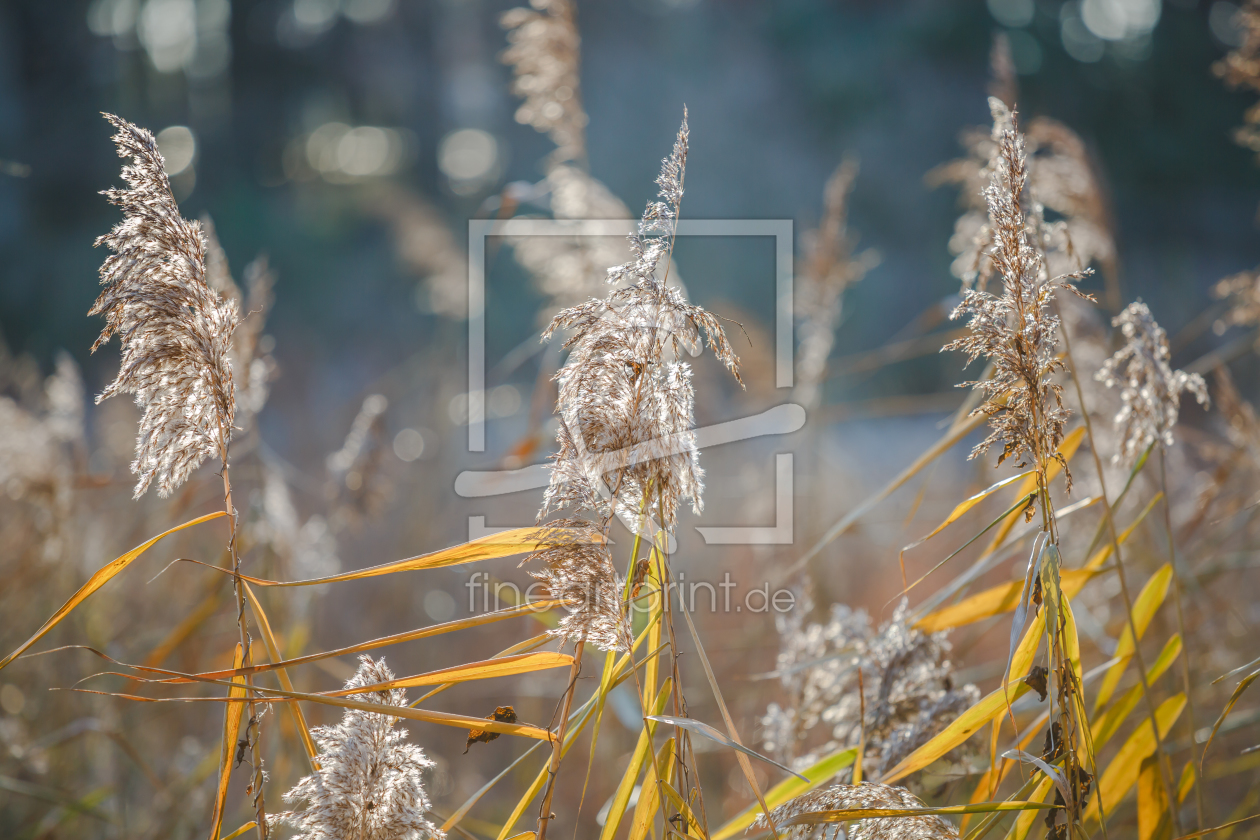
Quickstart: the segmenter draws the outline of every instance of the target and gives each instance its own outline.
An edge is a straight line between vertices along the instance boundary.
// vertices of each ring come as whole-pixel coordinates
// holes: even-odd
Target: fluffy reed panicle
[[[1244,87],[1260,94],[1260,3],[1255,0],[1247,0],[1237,12],[1236,24],[1243,36],[1242,43],[1213,66],[1213,71],[1231,88]],[[1260,102],[1249,107],[1244,116],[1246,124],[1235,131],[1235,139],[1238,144],[1260,154]]]
[[[1109,211],[1100,177],[1083,141],[1065,124],[1040,116],[1029,124],[1025,138],[1026,193],[1031,200],[1030,219],[1036,243],[1043,251],[1048,275],[1067,274],[1097,263],[1111,283],[1116,274],[1116,252]],[[957,220],[948,248],[956,256],[950,271],[961,280],[964,288],[986,289],[995,269],[990,254],[994,241],[985,191],[1001,164],[1001,137],[1011,126],[1011,106],[1006,97],[1014,95],[1009,83],[1000,83],[1001,59],[994,62],[994,90],[1001,90],[989,100],[994,122],[990,128],[965,131],[962,142],[969,155],[934,169],[927,177],[929,185],[957,184],[964,211]],[[1046,208],[1062,218],[1053,224],[1043,221]],[[995,56],[1002,55],[995,40]]]
[[[1213,296],[1227,302],[1227,311],[1215,327],[1221,332],[1231,326],[1249,327],[1260,323],[1260,271],[1252,270],[1237,273],[1218,281],[1212,289]]]
[[[1062,403],[1061,388],[1052,378],[1065,365],[1056,356],[1059,321],[1049,310],[1056,288],[1075,289],[1067,280],[1084,276],[1087,271],[1047,280],[1043,255],[1031,240],[1021,198],[1027,175],[1024,142],[1014,116],[999,100],[992,99],[1000,162],[993,170],[985,195],[993,244],[986,253],[1003,284],[1000,296],[976,289],[967,289],[951,318],[970,317],[970,334],[947,345],[944,349],[965,351],[968,364],[983,356],[994,365],[994,374],[990,379],[962,384],[980,391],[986,399],[973,413],[989,417],[990,434],[972,450],[971,458],[987,452],[996,443],[1003,447],[998,463],[1012,457],[1020,467],[1043,466],[1048,458],[1062,459],[1056,453],[1070,412]]]
[[[424,817],[431,804],[422,783],[422,772],[434,765],[420,747],[405,743],[406,731],[395,727],[396,719],[385,714],[348,709],[338,725],[314,728],[310,732],[320,748],[319,770],[299,781],[283,798],[289,803],[304,802],[306,807],[274,815],[271,820],[297,828],[294,840],[427,840],[446,836]],[[347,689],[380,684],[395,678],[383,659],[376,661],[363,654],[356,674],[344,685]],[[350,695],[351,700],[401,707],[408,705],[403,688]]]
[[[796,300],[798,313],[803,319],[799,328],[801,338],[797,361],[798,383],[795,398],[808,408],[818,404],[820,385],[833,344],[842,309],[843,294],[850,285],[859,281],[877,259],[871,252],[855,257],[852,242],[847,230],[848,201],[858,170],[856,161],[846,160],[833,172],[824,190],[824,215],[819,227],[807,240],[804,270],[800,276]]]
[[[216,456],[225,461],[236,409],[231,362],[232,337],[239,319],[235,301],[223,299],[206,281],[206,245],[198,223],[182,219],[163,168],[163,161],[152,134],[114,115],[105,116],[118,131],[113,137],[119,156],[133,161],[121,171],[130,188],[104,191],[110,202],[122,207],[125,218],[108,234],[96,240],[113,251],[99,270],[104,289],[88,314],[104,314],[107,323],[93,347],[93,352],[117,332],[122,342],[122,365],[116,379],[97,397],[97,402],[120,393],[132,393],[143,412],[132,470],[138,477],[134,495],[139,498],[155,480],[160,496],[170,495],[206,457]]]
[[[682,360],[683,351],[699,354],[702,338],[738,380],[738,361],[716,316],[687,302],[679,290],[657,275],[658,265],[669,257],[683,191],[688,135],[685,115],[671,155],[664,160],[658,183],[660,201],[650,202],[630,243],[634,260],[608,270],[608,282],[615,287],[602,299],[594,299],[559,312],[542,336],[547,341],[559,328],[572,331],[565,343],[570,355],[558,373],[559,452],[553,457],[552,474],[539,518],[561,508],[594,510],[607,519],[616,513],[636,522],[641,513],[659,518],[665,528],[674,528],[679,503],[690,501],[697,513],[702,506],[702,475],[692,427],[693,397],[690,366]]]
[[[384,414],[388,407],[388,399],[381,394],[372,394],[365,398],[340,449],[326,456],[326,464],[330,478],[327,494],[335,504],[334,525],[353,524],[364,518],[376,515],[387,500],[390,490],[382,469],[386,435]]]
[[[779,833],[783,840],[837,840],[842,837],[851,840],[956,840],[959,836],[958,828],[938,815],[867,819],[848,823],[847,833],[844,823],[795,825]],[[928,807],[906,788],[865,782],[858,785],[836,785],[804,794],[772,810],[770,815],[777,827],[798,816],[821,811],[860,809],[916,809]],[[764,815],[760,814],[749,830],[769,828]]]
[[[980,698],[975,685],[955,686],[946,633],[925,634],[912,627],[904,600],[890,620],[875,630],[867,613],[836,603],[826,623],[806,623],[809,603],[777,619],[780,641],[777,670],[790,698],[785,706],[772,702],[760,721],[764,748],[785,763],[804,768],[827,752],[856,745],[865,732],[867,771],[883,773],[944,728],[948,723]],[[821,729],[825,742],[814,736]]]
[[[514,78],[511,91],[524,100],[514,115],[517,121],[549,135],[557,147],[552,159],[558,162],[584,158],[587,116],[581,105],[579,79],[580,36],[575,24],[573,7],[569,0],[531,0],[532,9],[516,8],[501,15],[501,24],[508,32],[509,48],[500,56],[503,62],[512,66]]]
[[[621,610],[622,579],[616,574],[610,553],[597,528],[582,519],[566,519],[550,522],[543,531],[549,543],[547,548],[532,553],[523,563],[538,561],[544,566],[530,575],[544,584],[548,597],[566,600],[568,613],[549,634],[574,642],[584,640],[606,650],[624,650],[629,630]]]
[[[1131,465],[1152,442],[1159,441],[1164,447],[1174,444],[1172,431],[1178,420],[1181,392],[1192,392],[1201,405],[1206,405],[1209,399],[1205,382],[1201,375],[1172,370],[1169,363],[1170,352],[1166,333],[1154,319],[1145,303],[1136,300],[1112,320],[1113,325],[1121,329],[1126,342],[1094,375],[1109,388],[1120,386],[1122,405],[1114,420],[1120,439],[1119,448],[1113,455],[1113,462]]]

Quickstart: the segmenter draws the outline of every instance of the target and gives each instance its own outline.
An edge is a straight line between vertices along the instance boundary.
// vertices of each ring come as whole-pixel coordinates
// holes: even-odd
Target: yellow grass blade
[[[1168,803],[1156,757],[1153,753],[1141,761],[1138,774],[1137,793],[1138,840],[1153,840],[1167,817]]]
[[[521,653],[528,652],[533,649],[552,640],[548,633],[543,633],[514,644],[494,655],[491,659],[499,659]],[[410,707],[416,707],[428,699],[453,687],[456,683],[447,682],[440,685],[419,697],[410,703]]]
[[[1096,716],[1091,728],[1092,739],[1097,750],[1107,743],[1140,702],[1142,694],[1142,684],[1138,684],[1131,688],[1101,716]],[[1152,684],[1170,667],[1182,650],[1182,642],[1179,634],[1174,634],[1168,641],[1155,661],[1148,666],[1148,684]]]
[[[1155,752],[1155,740],[1149,719],[1143,719],[1102,774],[1098,787],[1099,796],[1092,799],[1084,815],[1085,819],[1099,820],[1099,799],[1114,811],[1126,795],[1136,784],[1141,761]],[[1178,694],[1163,702],[1156,710],[1155,718],[1159,728],[1159,733],[1161,740],[1175,723],[1186,704],[1185,694]]]
[[[616,835],[641,769],[651,752],[652,740],[658,723],[649,719],[644,724],[633,752],[616,790],[604,825],[600,835],[600,840],[612,840]],[[658,714],[663,711],[672,689],[672,678],[666,678],[651,707],[651,714]]]
[[[212,818],[210,840],[218,840],[221,830],[231,772],[234,764],[242,714],[245,707],[243,703],[235,702],[226,704],[224,726],[219,767],[219,776]],[[233,686],[229,692],[229,698],[244,698],[246,693],[244,676],[232,680]],[[238,643],[235,648],[234,661],[235,668],[240,668],[244,658],[244,648]]]
[[[1057,452],[1066,461],[1071,461],[1086,433],[1086,427],[1082,424],[1068,434],[1061,443]],[[1003,544],[1010,532],[1019,521],[1021,515],[1017,512],[1009,515],[988,547],[985,553],[991,553]],[[1018,491],[1018,495],[1022,496],[1037,490],[1037,481],[1035,472],[1026,477]],[[1062,470],[1061,464],[1056,460],[1051,460],[1047,472],[1047,482],[1052,481]]]
[[[979,493],[972,496],[957,505],[945,520],[927,535],[907,545],[901,550],[902,554],[922,544],[938,534],[951,524],[956,521],[990,495],[1000,489],[1018,480],[1034,475],[1034,471],[1030,471],[1009,477],[995,483]]]
[[[573,656],[552,652],[537,652],[481,661],[397,679],[382,683],[330,692],[322,692],[323,696],[338,697],[402,688],[462,682],[529,673],[547,669],[572,666]]]
[[[962,626],[1011,611],[1018,605],[1025,580],[1021,578],[991,588],[970,597],[956,604],[936,610],[918,621],[914,626],[927,634]],[[1069,586],[1078,589],[1090,579],[1103,572],[1096,569],[1074,569],[1061,572],[1061,584],[1066,590]]]
[[[707,835],[691,808],[685,803],[676,789],[668,782],[660,782],[661,790],[664,795],[681,815],[687,819],[689,836],[695,836],[705,840],[709,840],[709,835]]]
[[[270,660],[274,663],[282,660],[278,645],[263,607],[250,587],[242,581],[242,586],[251,606],[251,610],[263,636]],[[295,702],[287,704],[313,770],[319,770],[319,765],[317,759],[318,751],[311,735],[300,704]],[[295,691],[294,686],[285,669],[279,668],[276,673],[282,688],[288,691]]]
[[[1166,598],[1172,577],[1172,568],[1170,564],[1164,564],[1147,582],[1133,603],[1133,622],[1137,628],[1139,641],[1146,630],[1158,609]],[[1135,644],[1130,626],[1126,621],[1113,656],[1121,660],[1108,670],[1099,688],[1094,710],[1095,714],[1111,697],[1135,651]]]
[[[812,790],[831,780],[841,770],[852,765],[856,756],[856,748],[848,748],[831,754],[800,772],[811,781],[807,783],[792,775],[767,791],[765,796],[766,806],[773,810],[788,801]],[[741,834],[755,819],[761,811],[759,804],[747,808],[712,833],[712,840],[729,840]]]
[[[230,834],[219,838],[219,840],[234,840],[239,837],[254,829],[257,825],[256,821],[250,821],[237,829]]]
[[[900,818],[935,815],[947,815],[977,813],[993,813],[1014,811],[1045,810],[1061,807],[1033,801],[1004,801],[932,808],[894,809],[848,809],[811,812],[798,815],[784,822],[784,827],[853,821],[867,819]]]
[[[1174,839],[1177,840],[1190,840],[1226,829],[1230,829],[1239,824],[1255,819],[1260,818],[1260,813],[1234,820],[1221,825],[1187,834]]]
[[[256,695],[252,701],[257,704],[299,701],[307,701],[317,704],[377,713],[392,717],[414,720],[465,729],[476,729],[548,741],[553,738],[549,730],[527,724],[511,724],[477,717],[375,703],[362,702],[341,697],[266,688],[256,685],[251,688]],[[241,702],[223,697],[199,697],[155,698],[122,693],[73,689],[79,692],[122,698],[139,702],[161,703],[184,702],[225,702],[235,706]],[[208,684],[229,685],[222,680],[202,680]]]
[[[1022,678],[1028,671],[1045,629],[1045,611],[1041,611],[1030,623],[1022,640],[1010,662],[1009,673],[1017,676],[982,699],[956,718],[939,733],[892,768],[880,781],[885,784],[890,784],[929,765],[969,738],[1007,708],[1008,704],[1030,690]]]
[[[218,511],[197,518],[155,536],[124,554],[100,569],[32,636],[18,648],[0,661],[0,670],[21,655],[59,623],[80,604],[105,584],[124,570],[143,553],[163,538],[186,528],[224,516],[224,511]]]
[[[561,536],[567,529],[528,527],[492,534],[464,544],[414,557],[364,569],[316,579],[284,582],[260,579],[241,575],[245,580],[258,586],[277,587],[307,586],[363,579],[402,572],[446,567],[529,552],[560,543],[571,544],[574,539]]]
[[[1019,815],[1008,833],[1008,840],[1025,840],[1032,828],[1037,815],[1037,811],[1029,810]],[[1041,777],[1033,791],[1029,796],[1029,801],[1043,802],[1054,789],[1054,780],[1042,773]]]
[[[648,763],[648,769],[631,822],[631,827],[626,840],[645,840],[653,827],[658,810],[662,792],[661,785],[668,782],[672,775],[675,741],[671,736],[657,753],[655,761]]]
[[[561,604],[561,600],[544,600],[522,606],[509,608],[389,636],[334,650],[317,653],[244,669],[240,673],[256,674],[278,669],[286,669],[326,659],[355,654],[379,648],[430,637],[488,624],[545,609],[551,609]],[[168,682],[175,683],[193,682],[202,678],[223,679],[236,675],[234,671],[203,672],[187,678],[173,678]]]
[[[1205,757],[1218,730],[1242,694],[1260,675],[1260,669],[1242,679],[1235,688],[1220,715],[1214,724],[1202,754]]]

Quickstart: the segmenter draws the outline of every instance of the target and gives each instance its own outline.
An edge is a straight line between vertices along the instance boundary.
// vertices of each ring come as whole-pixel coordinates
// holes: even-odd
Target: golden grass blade
[[[482,718],[413,708],[362,702],[332,696],[266,688],[254,685],[251,689],[257,696],[251,699],[255,704],[289,702],[301,700],[323,705],[377,713],[392,717],[431,723],[462,729],[478,729],[546,741],[552,740],[549,730],[527,724],[510,724]],[[112,692],[72,689],[79,692],[152,703],[195,702],[225,702],[232,706],[245,702],[223,697],[199,697],[155,698]],[[231,685],[222,681],[206,679],[205,683],[219,685]]]
[[[239,837],[256,828],[257,824],[254,820],[241,826],[230,834],[219,838],[219,840],[234,840]]]
[[[547,633],[543,633],[514,644],[496,654],[490,659],[497,659],[529,651],[553,639]],[[408,704],[412,707],[417,707],[426,700],[453,687],[457,684],[448,682],[440,685]]]
[[[784,822],[783,827],[841,822],[868,819],[899,818],[935,815],[949,815],[975,813],[993,813],[1034,810],[1048,810],[1061,807],[1033,801],[1003,801],[954,806],[946,806],[934,808],[896,809],[850,809],[822,811],[800,814]]]
[[[270,660],[274,663],[282,660],[280,650],[263,607],[249,586],[242,581],[242,586],[251,606],[251,610],[263,636]],[[312,769],[317,771],[320,767],[317,760],[318,750],[311,735],[300,704],[295,702],[287,704],[302,742]],[[294,686],[285,669],[277,668],[276,674],[282,688],[288,691],[295,691]]]
[[[1220,715],[1214,724],[1201,756],[1205,756],[1212,743],[1217,732],[1242,694],[1260,675],[1260,670],[1257,670],[1242,679],[1235,688]]]
[[[676,789],[668,781],[660,781],[661,790],[664,795],[681,815],[685,818],[688,824],[688,836],[695,836],[705,840],[709,840],[709,836],[704,830],[691,808],[684,801]]]
[[[155,544],[167,536],[192,526],[225,516],[225,511],[218,511],[197,518],[155,536],[124,554],[100,569],[59,609],[44,624],[36,633],[14,651],[0,661],[0,670],[21,655],[65,618],[72,611],[91,595],[124,570],[136,559]]]
[[[523,674],[559,667],[572,667],[573,656],[554,652],[537,652],[485,660],[393,680],[383,683],[329,692],[321,692],[322,696],[339,697],[394,689],[462,682]]]
[[[1010,515],[1020,513],[1031,505],[1036,497],[1036,493],[1030,493],[1018,499],[1015,503],[957,549],[948,555],[920,577],[912,584],[905,586],[905,580],[904,557],[900,557],[903,586],[902,596],[907,593],[939,569]]]
[[[1056,452],[1066,461],[1070,461],[1078,449],[1086,433],[1086,427],[1082,425],[1067,434]],[[986,550],[990,554],[1003,544],[1010,532],[1018,522],[1020,517],[1016,514],[1010,514]],[[1018,492],[1020,496],[1037,491],[1037,478],[1035,473],[1028,476],[1021,485]],[[1047,486],[1062,470],[1062,466],[1057,460],[1051,459],[1047,471]]]
[[[1105,745],[1112,737],[1140,702],[1142,694],[1142,687],[1139,683],[1131,688],[1101,716],[1096,717],[1091,727],[1092,739],[1097,749]],[[1174,634],[1168,641],[1157,658],[1148,668],[1148,683],[1153,684],[1170,667],[1182,650],[1182,642],[1179,634]]]
[[[1007,708],[1008,704],[1030,690],[1022,678],[1028,671],[1044,630],[1045,614],[1043,610],[1031,621],[1020,644],[1011,660],[1008,672],[1018,676],[992,692],[956,718],[939,733],[892,768],[880,781],[885,784],[890,784],[929,765],[968,739]]]
[[[219,776],[212,818],[212,828],[209,836],[211,840],[219,838],[223,820],[230,777],[234,762],[240,727],[240,720],[245,707],[241,702],[229,702],[225,708],[224,726],[219,767]],[[246,699],[245,677],[241,676],[232,680],[233,687],[229,691],[229,698]],[[244,660],[244,648],[238,643],[235,648],[234,659],[234,667],[239,668]]]
[[[1150,720],[1144,719],[1126,741],[1101,776],[1098,786],[1098,796],[1094,798],[1086,809],[1083,819],[1099,820],[1099,799],[1114,811],[1125,796],[1136,784],[1141,761],[1155,752],[1155,739]],[[1186,704],[1186,696],[1180,693],[1162,702],[1156,710],[1155,718],[1159,728],[1159,735],[1162,739],[1179,717]]]
[[[680,611],[684,617],[696,648],[697,653],[726,726],[729,738],[739,747],[743,746],[736,727],[725,702],[717,680],[688,610],[684,609]],[[747,781],[764,812],[772,834],[777,837],[777,829],[770,817],[770,810],[767,805],[745,750],[736,751],[736,758]]]
[[[278,669],[286,669],[326,659],[355,654],[379,648],[430,637],[488,624],[540,610],[554,608],[562,603],[558,600],[545,600],[518,607],[514,607],[389,636],[342,648],[243,669],[239,673],[256,674]],[[184,678],[171,679],[171,683],[185,683],[197,681],[202,678],[222,679],[237,675],[234,671],[203,672]]]
[[[996,823],[1005,818],[1004,812],[995,812],[987,815],[976,826],[963,836],[962,840],[982,840]],[[1038,783],[1038,779],[1034,776],[1029,778],[1014,795],[1010,797],[1010,801],[1019,801],[1021,797],[1028,797]],[[963,820],[967,820],[970,815],[963,815]]]
[[[1025,840],[1033,827],[1038,813],[1032,809],[1018,815],[1007,836],[1009,840]],[[1027,801],[1043,802],[1055,788],[1054,780],[1043,773],[1029,797]]]
[[[789,777],[765,792],[766,805],[773,810],[788,801],[815,789],[829,781],[841,770],[854,764],[857,748],[849,748],[832,753],[803,770],[801,774],[808,778],[809,782],[803,782],[795,776]],[[759,805],[753,805],[741,812],[719,828],[712,835],[712,840],[729,840],[741,833],[752,824],[761,811]]]
[[[1018,579],[991,588],[970,597],[958,603],[935,611],[916,622],[915,627],[926,633],[933,633],[966,625],[1011,611],[1018,605],[1023,590],[1024,580]],[[1088,580],[1104,571],[1096,569],[1074,569],[1061,572],[1061,584],[1064,589],[1080,589]]]
[[[667,784],[672,775],[675,746],[675,740],[671,736],[657,753],[654,762],[648,762],[648,772],[644,780],[639,799],[632,817],[627,840],[646,840],[653,827],[660,802],[663,784]]]
[[[1153,840],[1162,825],[1167,819],[1168,803],[1156,757],[1152,754],[1141,761],[1138,774],[1137,793],[1138,840]]]
[[[965,625],[1012,610],[1018,605],[1024,582],[1020,579],[996,586],[968,598],[957,604],[939,609],[922,618],[915,626],[925,632],[936,632]],[[1075,597],[1092,577],[1106,570],[1102,568],[1114,549],[1108,545],[1101,549],[1080,569],[1066,569],[1061,572],[1061,586],[1066,597]],[[1157,493],[1126,530],[1117,537],[1117,541],[1123,545],[1154,507],[1161,495]]]
[[[316,585],[363,579],[402,572],[446,567],[536,551],[540,548],[556,544],[561,538],[552,535],[564,529],[529,527],[492,534],[464,544],[418,556],[341,574],[315,579],[283,582],[262,579],[241,575],[247,582],[264,587],[288,587]]]
[[[1165,563],[1147,582],[1133,603],[1133,623],[1137,629],[1139,641],[1146,630],[1158,609],[1166,598],[1172,578],[1172,566]],[[1110,699],[1134,654],[1135,644],[1131,628],[1126,621],[1113,656],[1121,660],[1108,670],[1099,688],[1094,710],[1095,714]]]
[[[656,722],[649,718],[645,722],[629,762],[616,789],[606,820],[600,835],[600,840],[612,840],[616,835],[641,769],[651,753],[652,739],[656,730]],[[666,677],[649,711],[653,714],[659,714],[664,708],[669,698],[672,687],[672,678]]]
[[[990,495],[1000,489],[1018,480],[1034,475],[1034,471],[1030,470],[1001,480],[993,484],[984,490],[966,499],[958,504],[944,521],[927,535],[907,545],[901,550],[902,554],[922,544],[938,534],[951,524],[956,521]]]
[[[1260,813],[1228,822],[1221,825],[1187,834],[1174,839],[1177,840],[1190,840],[1236,826],[1242,823],[1255,819],[1260,818]]]

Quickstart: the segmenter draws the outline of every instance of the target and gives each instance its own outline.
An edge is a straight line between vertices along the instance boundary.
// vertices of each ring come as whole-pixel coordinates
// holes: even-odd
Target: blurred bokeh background
[[[555,304],[512,258],[512,248],[493,241],[487,259],[487,451],[467,452],[466,222],[547,207],[538,186],[554,144],[518,119],[499,18],[511,0],[10,0],[0,5],[0,333],[27,380],[42,381],[63,350],[81,367],[87,393],[98,393],[119,364],[114,349],[88,354],[101,323],[88,317],[104,252],[91,246],[119,217],[97,192],[120,183],[104,110],[155,131],[185,216],[211,216],[234,273],[264,253],[277,280],[263,344],[275,364],[270,396],[245,447],[286,479],[306,545],[327,545],[324,570],[369,565],[467,540],[469,514],[498,527],[532,522],[537,494],[468,501],[452,492],[460,470],[538,462],[549,450],[550,393],[539,386],[556,352],[532,350]],[[1256,225],[1260,170],[1232,136],[1252,98],[1225,88],[1210,68],[1241,36],[1227,0],[1034,0],[756,3],[737,0],[634,0],[577,4],[588,169],[634,212],[656,193],[653,181],[687,105],[692,133],[684,216],[705,219],[792,219],[798,234],[818,225],[825,180],[846,154],[861,162],[849,210],[849,232],[880,260],[847,295],[820,408],[809,419],[810,458],[798,457],[797,547],[705,553],[686,520],[697,574],[732,567],[759,581],[938,436],[938,422],[961,403],[959,357],[931,353],[849,375],[845,363],[923,328],[957,293],[948,244],[959,209],[956,189],[926,185],[926,173],[960,154],[959,132],[990,121],[986,97],[993,35],[1006,33],[1017,72],[1020,115],[1055,117],[1082,136],[1102,178],[1118,245],[1122,301],[1142,297],[1173,336],[1208,306],[1213,282],[1260,262]],[[744,325],[737,348],[750,371],[748,393],[737,391],[710,359],[697,360],[700,423],[751,414],[788,398],[773,388],[773,242],[720,237],[681,243],[675,257],[692,299]],[[466,614],[464,578],[453,574],[409,586],[365,584],[333,599],[320,596],[307,632],[314,650]],[[773,521],[772,453],[789,447],[771,440],[705,456],[711,478],[706,525]],[[913,494],[831,549],[821,592],[881,612],[898,587],[893,575],[843,564],[848,552],[892,562]],[[90,405],[85,470],[97,491],[126,499],[135,412]],[[423,741],[442,762],[437,801],[451,809],[507,762],[508,738],[457,764],[463,733],[424,730]],[[711,656],[744,673],[771,670],[777,645],[771,616],[704,618],[715,634]],[[67,584],[161,525],[153,515],[84,538]],[[47,680],[14,669],[6,714],[31,720]],[[387,654],[400,674],[467,660],[455,647]],[[179,748],[194,758],[214,745],[216,715],[182,712],[191,722]],[[560,679],[512,688],[530,717],[547,719]],[[1209,328],[1175,346],[1178,364],[1228,340]],[[367,435],[375,442],[375,489],[348,469]],[[116,639],[139,618],[114,609],[96,635]],[[475,687],[464,695],[480,715],[502,700],[497,688]],[[936,476],[984,480],[959,451]],[[763,692],[736,690],[734,703],[749,721],[765,704]],[[254,505],[265,506],[270,471],[241,478]],[[1244,396],[1260,382],[1250,356],[1233,369]],[[630,727],[610,737],[608,750],[630,749]],[[352,498],[355,516],[326,514],[343,497]],[[597,783],[587,806],[593,813],[611,791]],[[213,501],[211,467],[194,502]],[[342,443],[359,416],[359,449]],[[504,648],[487,632],[470,649]],[[195,605],[206,582],[198,576],[186,600]],[[519,579],[512,560],[493,572]],[[144,629],[150,648],[167,628]],[[289,784],[297,766],[272,767]],[[697,699],[696,716],[716,712]]]

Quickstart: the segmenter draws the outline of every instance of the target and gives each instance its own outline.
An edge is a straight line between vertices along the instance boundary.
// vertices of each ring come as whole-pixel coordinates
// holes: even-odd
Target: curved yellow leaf
[[[275,587],[309,586],[363,579],[400,572],[439,568],[532,552],[548,546],[574,543],[574,538],[571,529],[536,527],[528,527],[492,534],[467,543],[418,556],[341,574],[321,578],[286,582],[266,580],[242,575],[245,580],[258,586]]]
[[[1057,807],[1061,807],[1033,801],[1002,801],[953,806],[897,809],[893,808],[850,809],[817,811],[800,814],[782,823],[784,828],[793,826],[844,822],[867,819],[901,818],[934,815],[944,815],[1039,810],[1049,810]]]
[[[1025,581],[1021,578],[987,589],[956,604],[936,610],[918,621],[914,626],[927,634],[967,625],[980,620],[1012,611],[1018,605]],[[1078,591],[1088,580],[1103,572],[1097,569],[1074,569],[1061,572],[1061,585],[1066,591],[1070,587]]]
[[[1082,424],[1065,436],[1057,451],[1064,461],[1070,461],[1076,452],[1085,435],[1086,427]],[[988,547],[985,553],[991,553],[1003,544],[1010,532],[1019,521],[1021,513],[1017,512],[1009,515]],[[1025,478],[1018,491],[1019,497],[1037,490],[1037,480],[1035,472]],[[1047,469],[1047,480],[1052,482],[1063,469],[1058,460],[1052,458]]]
[[[210,840],[218,840],[221,830],[231,772],[234,762],[244,704],[239,702],[228,702],[225,708],[225,718],[219,766],[219,776],[212,818]],[[246,693],[244,676],[232,680],[233,685],[228,694],[228,698],[244,698]],[[238,643],[235,648],[234,657],[234,666],[239,669],[244,659],[244,648]]]
[[[1153,754],[1156,746],[1150,720],[1144,718],[1102,774],[1098,787],[1098,796],[1092,799],[1083,818],[1097,820],[1099,816],[1098,801],[1104,802],[1113,812],[1136,783],[1142,759]],[[1178,718],[1187,703],[1183,692],[1165,701],[1156,710],[1155,716],[1161,740]]]
[[[647,719],[640,733],[633,753],[616,790],[604,825],[600,835],[600,840],[610,840],[615,836],[628,804],[641,768],[651,754],[652,740],[657,727],[657,722]],[[651,715],[660,715],[669,697],[672,686],[672,678],[666,678],[663,683],[651,707]]]
[[[1016,481],[1034,475],[1032,470],[1000,480],[979,493],[972,496],[959,503],[944,521],[931,532],[925,536],[907,545],[901,550],[903,554],[927,541],[938,534],[994,492]]]
[[[654,825],[662,792],[661,783],[667,784],[671,778],[674,765],[674,738],[670,737],[658,751],[654,762],[648,762],[648,771],[631,821],[631,825],[627,840],[645,840]]]
[[[87,598],[120,573],[149,548],[165,537],[189,527],[221,517],[226,515],[222,510],[196,518],[155,536],[124,554],[100,569],[59,609],[44,624],[36,633],[18,648],[0,661],[0,670],[22,654],[60,622],[73,610]]]
[[[397,679],[382,683],[321,693],[324,697],[339,697],[402,688],[460,682],[521,674],[559,667],[571,667],[574,658],[570,655],[553,652],[537,652],[481,661]]]
[[[247,584],[242,583],[256,621],[259,627],[270,658],[273,663],[281,661],[282,657],[267,616],[256,596]],[[317,759],[318,751],[311,735],[299,703],[287,704],[313,770],[319,770],[319,765]],[[278,668],[276,673],[282,688],[288,691],[295,691],[294,686],[285,668]]]
[[[1136,707],[1142,697],[1142,687],[1140,683],[1131,688],[1101,716],[1096,716],[1091,728],[1091,735],[1095,750],[1101,749],[1111,738]],[[1153,684],[1171,665],[1183,649],[1180,634],[1174,634],[1168,641],[1155,661],[1148,666],[1148,683]]]
[[[1133,623],[1137,629],[1139,641],[1168,594],[1173,572],[1171,564],[1164,564],[1147,582],[1133,603]],[[1126,620],[1113,656],[1120,660],[1107,671],[1100,685],[1095,703],[1095,713],[1110,699],[1135,651],[1135,645],[1131,628]]]

